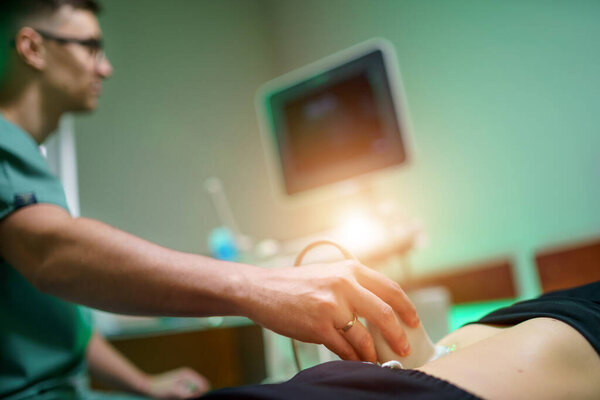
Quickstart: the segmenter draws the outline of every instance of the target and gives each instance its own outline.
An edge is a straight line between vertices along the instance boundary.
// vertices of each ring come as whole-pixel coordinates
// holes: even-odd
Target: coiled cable
[[[338,249],[342,254],[345,259],[359,261],[356,257],[345,248],[341,245],[333,241],[329,240],[318,240],[312,242],[305,247],[297,256],[294,263],[294,267],[302,266],[302,262],[307,253],[317,247],[325,245],[329,245],[334,247]],[[297,342],[295,339],[291,339],[291,343],[294,357],[295,364],[298,372],[302,370],[297,346]]]

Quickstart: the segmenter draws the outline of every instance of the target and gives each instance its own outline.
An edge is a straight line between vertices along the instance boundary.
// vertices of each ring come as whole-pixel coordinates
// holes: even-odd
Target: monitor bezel
[[[380,38],[374,38],[337,52],[312,63],[277,77],[265,83],[258,89],[255,100],[260,129],[262,143],[269,176],[270,185],[277,198],[287,203],[310,199],[331,197],[343,192],[353,191],[363,182],[369,179],[373,179],[372,175],[383,174],[387,171],[396,170],[400,165],[405,166],[409,165],[413,159],[414,150],[412,145],[410,123],[408,119],[408,110],[400,70],[393,45],[388,40]],[[379,50],[383,56],[384,69],[389,84],[395,117],[398,123],[402,142],[404,147],[404,159],[402,163],[375,169],[350,178],[289,194],[286,189],[285,177],[280,157],[277,140],[272,137],[275,135],[272,117],[270,113],[269,99],[275,94],[297,85],[318,75],[342,66]]]

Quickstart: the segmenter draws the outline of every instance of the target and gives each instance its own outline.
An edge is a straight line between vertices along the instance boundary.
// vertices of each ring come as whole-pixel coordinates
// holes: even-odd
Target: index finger
[[[399,284],[388,278],[384,275],[368,267],[361,265],[358,276],[358,282],[366,289],[373,293],[384,302],[390,305],[407,325],[413,328],[418,327],[420,320],[414,305]]]
[[[357,314],[367,319],[369,323],[377,327],[394,352],[402,356],[408,355],[410,351],[410,345],[405,331],[393,308],[376,295],[358,284],[356,290],[353,295],[355,299],[358,299],[353,306]]]

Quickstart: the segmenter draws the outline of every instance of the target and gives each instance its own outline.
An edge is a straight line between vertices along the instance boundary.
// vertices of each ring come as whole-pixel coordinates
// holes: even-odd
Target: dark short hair
[[[3,0],[0,9],[3,13],[9,14],[14,18],[21,18],[31,16],[40,13],[51,13],[57,10],[61,7],[67,5],[77,9],[82,9],[90,11],[96,14],[102,9],[96,0]]]
[[[0,84],[7,66],[10,45],[9,44],[14,38],[14,36],[23,25],[28,18],[38,16],[50,16],[62,7],[67,5],[76,9],[87,10],[97,15],[102,10],[97,0],[0,0]]]
[[[12,31],[18,30],[22,21],[29,17],[46,14],[50,15],[62,7],[67,5],[77,9],[82,9],[97,14],[102,10],[97,0],[0,0],[0,21],[7,30]]]

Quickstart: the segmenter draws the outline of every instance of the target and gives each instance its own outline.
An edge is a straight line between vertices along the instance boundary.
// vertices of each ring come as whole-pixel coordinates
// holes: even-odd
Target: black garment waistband
[[[342,399],[363,400],[400,400],[404,399],[419,400],[477,400],[477,397],[446,381],[434,377],[417,370],[394,370],[381,367],[371,363],[344,361],[331,361],[302,371],[286,382],[278,384],[255,385],[218,390],[210,393],[201,399],[246,399],[289,400],[301,399],[318,400]]]
[[[542,317],[554,318],[568,324],[581,333],[600,356],[600,281],[566,290],[550,292],[535,299],[519,302],[492,312],[477,321],[471,323],[506,325],[514,325],[533,318]]]
[[[217,390],[206,395],[201,399],[246,399],[289,400],[302,399],[317,400],[342,399],[365,400],[399,400],[406,399],[423,400],[466,399],[473,400],[477,397],[446,381],[434,377],[416,370],[392,370],[369,363],[342,361],[332,361],[302,371],[290,380],[279,384],[255,385]],[[535,299],[521,302],[495,311],[472,323],[483,323],[505,325],[513,325],[537,317],[548,317],[560,320],[572,326],[584,336],[600,355],[600,282],[566,290],[552,292]]]

